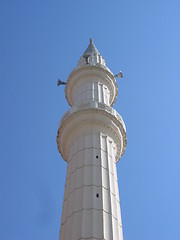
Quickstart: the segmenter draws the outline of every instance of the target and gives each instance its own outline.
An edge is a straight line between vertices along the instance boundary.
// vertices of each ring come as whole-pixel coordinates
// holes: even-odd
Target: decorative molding
[[[61,154],[63,158],[66,162],[68,158],[67,153],[64,146],[63,141],[65,141],[62,136],[65,128],[69,123],[74,121],[78,117],[82,117],[82,119],[77,123],[76,121],[76,127],[74,124],[72,128],[76,128],[79,123],[81,127],[83,123],[90,123],[88,124],[96,123],[103,126],[111,131],[116,139],[117,148],[116,159],[117,162],[124,153],[127,144],[126,131],[125,125],[120,115],[116,110],[111,107],[101,103],[97,102],[89,102],[78,106],[72,107],[69,111],[65,113],[60,122],[59,125],[57,136],[57,143],[58,149]],[[95,119],[83,118],[85,114],[89,114],[87,113],[92,113],[96,115],[101,115],[105,116],[114,123],[119,130],[121,134],[121,137],[118,132],[114,130],[113,125],[107,125],[106,119],[102,118],[101,117],[101,121],[97,119]],[[74,129],[70,128],[69,130],[70,132]]]

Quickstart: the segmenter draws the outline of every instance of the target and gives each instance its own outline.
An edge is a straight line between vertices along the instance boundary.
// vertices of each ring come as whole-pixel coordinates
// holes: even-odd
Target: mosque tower
[[[62,157],[67,163],[67,170],[63,206],[61,222],[60,240],[123,240],[122,226],[117,175],[116,164],[124,153],[127,142],[125,125],[119,113],[112,107],[116,100],[118,91],[116,80],[113,74],[106,65],[105,61],[93,43],[91,38],[88,47],[79,61],[77,66],[71,73],[66,83],[65,91],[66,99],[71,107],[69,111],[65,113],[60,122],[57,135],[57,145]]]

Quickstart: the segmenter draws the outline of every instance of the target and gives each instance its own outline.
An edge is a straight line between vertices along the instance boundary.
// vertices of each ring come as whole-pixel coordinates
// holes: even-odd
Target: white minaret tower
[[[65,113],[59,124],[57,139],[57,143],[58,149],[64,159],[67,163],[67,171],[64,198],[61,223],[60,240],[123,240],[122,226],[120,208],[116,163],[124,153],[126,145],[126,131],[124,123],[120,115],[112,107],[117,97],[118,90],[115,78],[113,74],[107,67],[104,58],[102,57],[93,43],[91,38],[90,43],[87,49],[79,61],[77,66],[71,73],[67,81],[65,91],[67,101],[71,107],[69,111]]]

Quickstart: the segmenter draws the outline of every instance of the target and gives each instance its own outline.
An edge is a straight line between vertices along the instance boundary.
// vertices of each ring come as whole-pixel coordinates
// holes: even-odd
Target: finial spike
[[[90,43],[93,43],[93,39],[91,37],[90,39]]]

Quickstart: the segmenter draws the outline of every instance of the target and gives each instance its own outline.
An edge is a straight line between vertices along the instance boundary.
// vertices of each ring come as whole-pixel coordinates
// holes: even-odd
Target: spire
[[[93,40],[94,39],[90,38],[90,42],[88,47],[85,52],[84,51],[83,57],[85,57],[89,55],[95,54],[99,54],[100,55],[99,51],[98,51],[93,42]]]
[[[85,65],[94,65],[98,64],[106,66],[106,64],[104,58],[103,58],[94,44],[92,38],[90,38],[90,42],[86,50],[80,59],[78,63],[78,67]]]

